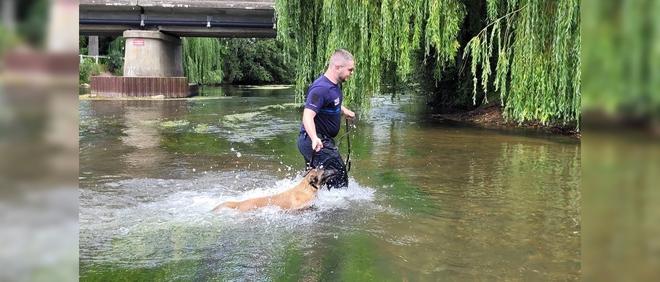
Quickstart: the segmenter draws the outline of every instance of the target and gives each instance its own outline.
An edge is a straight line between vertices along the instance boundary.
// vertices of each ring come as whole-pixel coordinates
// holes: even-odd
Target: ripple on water
[[[255,111],[235,114],[224,116],[220,121],[226,130],[223,137],[232,142],[249,143],[258,140],[271,139],[278,135],[296,132],[300,125],[299,121],[294,121],[285,119],[269,114],[265,111]],[[276,107],[282,105],[274,105],[272,107]]]

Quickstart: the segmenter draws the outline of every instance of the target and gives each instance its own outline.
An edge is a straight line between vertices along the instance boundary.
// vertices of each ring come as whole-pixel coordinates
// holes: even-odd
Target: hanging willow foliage
[[[222,64],[227,48],[218,38],[182,38],[182,49],[184,72],[190,82],[204,85],[221,83],[224,75],[222,68]]]
[[[335,48],[345,48],[352,52],[356,60],[356,74],[344,87],[346,101],[354,107],[368,108],[368,98],[379,91],[384,73],[394,72],[398,80],[405,81],[413,72],[422,70],[421,62],[415,61],[415,52],[422,50],[426,58],[436,58],[434,76],[438,81],[443,70],[455,64],[462,50],[464,58],[470,58],[473,83],[473,103],[477,103],[478,92],[483,92],[485,100],[490,89],[499,92],[506,118],[518,121],[538,120],[543,123],[580,121],[580,59],[579,0],[486,0],[486,17],[480,20],[489,24],[470,40],[463,51],[458,40],[464,20],[467,14],[464,1],[452,0],[277,0],[276,5],[278,36],[288,50],[297,54],[296,69],[297,102],[303,100],[304,88],[325,69],[327,59]]]
[[[487,7],[489,24],[476,36],[469,41],[463,56],[471,56],[471,70],[473,77],[473,102],[476,102],[479,85],[486,101],[490,82],[493,81],[494,90],[499,92],[501,104],[504,108],[505,117],[519,122],[530,121],[539,121],[543,124],[559,122],[565,124],[572,122],[579,124],[580,114],[580,55],[579,0],[487,0]]]
[[[438,66],[442,67],[453,63],[459,48],[457,37],[465,12],[463,5],[457,0],[385,0],[379,1],[357,0],[276,0],[278,37],[284,44],[287,51],[297,54],[296,69],[296,78],[297,102],[304,98],[304,88],[326,69],[328,56],[337,48],[345,48],[352,52],[356,60],[356,73],[344,86],[345,101],[350,105],[357,108],[368,108],[369,96],[380,91],[383,71],[393,70],[401,81],[407,79],[412,72],[420,69],[414,62],[414,52],[423,48],[428,53],[433,49],[437,54]]]
[[[582,105],[583,111],[597,111],[612,115],[632,116],[636,118],[649,117],[660,118],[660,16],[660,1],[647,0],[609,1],[588,0],[581,2],[583,8],[582,33],[585,39],[584,52],[581,57],[584,74]]]

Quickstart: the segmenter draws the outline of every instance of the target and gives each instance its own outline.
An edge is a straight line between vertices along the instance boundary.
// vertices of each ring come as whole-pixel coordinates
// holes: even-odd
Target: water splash
[[[217,214],[210,212],[216,205],[229,200],[239,200],[276,194],[285,191],[302,181],[301,174],[292,179],[277,179],[266,173],[247,171],[202,174],[200,178],[190,180],[178,179],[131,179],[106,183],[97,189],[82,189],[80,199],[81,259],[118,263],[124,260],[137,260],[147,266],[169,261],[172,252],[180,252],[182,257],[199,258],[209,248],[229,248],[231,252],[241,251],[250,254],[260,253],[256,246],[272,250],[284,237],[293,236],[302,241],[318,236],[319,230],[336,228],[337,219],[346,225],[364,221],[365,216],[383,211],[374,201],[374,189],[362,186],[352,179],[347,189],[320,190],[312,209],[289,212],[273,206],[246,212],[224,209]],[[250,238],[251,247],[237,246],[246,236]],[[189,249],[181,250],[181,244],[192,245]]]

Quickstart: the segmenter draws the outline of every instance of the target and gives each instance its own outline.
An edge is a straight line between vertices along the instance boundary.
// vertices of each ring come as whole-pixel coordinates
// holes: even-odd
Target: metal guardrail
[[[86,58],[93,58],[96,64],[100,63],[99,62],[99,59],[108,59],[111,57],[107,56],[100,56],[84,55],[80,54],[82,55],[79,55],[80,59],[80,63],[82,63],[85,57]],[[121,58],[122,60],[124,59],[122,58]]]

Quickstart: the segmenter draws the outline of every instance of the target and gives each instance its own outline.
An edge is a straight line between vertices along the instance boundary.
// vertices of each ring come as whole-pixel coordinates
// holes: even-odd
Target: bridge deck
[[[189,37],[193,36],[206,37],[275,37],[276,33],[274,21],[274,1],[254,0],[250,1],[206,0],[202,1],[182,0],[169,1],[143,0],[80,0],[79,32],[84,35],[120,35],[124,30],[133,29],[159,30],[172,35]]]

